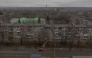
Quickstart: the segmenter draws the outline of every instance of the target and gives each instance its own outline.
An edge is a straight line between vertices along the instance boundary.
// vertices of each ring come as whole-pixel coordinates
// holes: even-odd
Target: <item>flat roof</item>
[[[13,18],[10,20],[17,22],[20,20],[21,22],[23,21],[30,20],[37,21],[40,19],[38,17],[33,18],[29,18],[23,17],[21,18]],[[41,21],[42,20],[46,20],[44,18],[40,18]]]
[[[74,25],[74,27],[87,27],[87,25],[81,25],[83,24],[79,25]]]
[[[71,56],[74,58],[92,58],[92,56]]]
[[[1,24],[0,25],[1,26],[41,26],[48,27],[52,27],[52,26],[56,28],[61,27],[92,27],[92,25],[76,25],[72,26],[74,25],[64,24],[52,24],[54,25],[48,24],[38,24],[26,23],[21,24],[23,23],[10,24],[12,23],[3,23]]]

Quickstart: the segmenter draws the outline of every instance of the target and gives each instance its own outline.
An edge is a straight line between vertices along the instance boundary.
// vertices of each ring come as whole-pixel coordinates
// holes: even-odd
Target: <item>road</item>
[[[24,51],[0,51],[0,57],[3,58],[30,58],[31,56],[31,54],[41,54],[42,57],[53,57],[54,53],[53,51],[48,52],[44,51],[46,52],[40,52],[34,51],[36,52]],[[62,57],[67,56],[67,57],[70,56],[92,56],[92,52],[85,53],[81,52],[75,52],[77,53],[73,52],[59,52],[59,51],[55,53],[56,57],[60,57],[64,56]]]

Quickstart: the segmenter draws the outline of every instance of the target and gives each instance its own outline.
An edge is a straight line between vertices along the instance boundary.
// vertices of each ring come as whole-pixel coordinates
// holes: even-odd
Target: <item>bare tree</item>
[[[0,10],[0,15],[4,15],[3,14]]]
[[[73,48],[74,38],[74,31],[75,33],[74,28],[73,26],[71,33],[71,38],[69,44],[70,42],[70,47],[69,45],[70,49],[71,51],[72,46]]]
[[[2,43],[3,45],[4,35],[4,31],[2,31],[2,36],[1,34],[2,38]]]
[[[4,37],[5,39],[4,35],[5,37],[4,32],[5,32],[3,27],[1,28],[3,29],[2,32],[1,36],[2,38],[2,45],[4,42]]]
[[[50,19],[48,15],[46,18],[47,25],[48,24],[50,24]]]
[[[86,47],[89,48],[91,47],[91,32],[90,32],[87,30],[89,32],[89,36],[88,34],[86,42]]]

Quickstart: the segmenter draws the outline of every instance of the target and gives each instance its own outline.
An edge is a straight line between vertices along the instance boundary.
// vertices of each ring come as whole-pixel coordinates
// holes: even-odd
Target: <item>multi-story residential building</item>
[[[4,39],[9,39],[9,36],[11,36],[12,35],[14,37],[14,39],[18,39],[22,37],[27,37],[27,38],[38,38],[38,35],[42,35],[42,31],[40,31],[40,27],[39,28],[36,26],[36,27],[34,27],[34,29],[33,29],[33,26],[31,25],[27,27],[24,24],[22,25],[22,24],[14,24],[14,25],[8,25],[8,26],[5,26],[5,25],[1,24],[1,27],[3,31],[3,33],[2,33],[4,37]],[[65,27],[61,25],[61,26],[60,25],[59,26],[57,25],[56,26],[61,27],[62,29],[55,29],[55,32],[54,33],[55,36],[54,36],[54,39],[62,39],[62,38],[65,39],[66,38],[66,36],[70,36],[70,35],[73,35],[71,34],[72,30],[70,31],[70,30],[68,30],[68,28],[69,26]],[[82,36],[80,34],[83,34],[83,33],[81,33],[82,31],[81,32],[79,31],[81,28],[85,28],[86,26],[83,27],[83,26],[80,26],[80,25],[79,26],[77,25],[75,27],[76,28],[76,32],[75,33],[77,33],[77,35],[75,34],[75,36],[79,35],[79,36]],[[85,37],[86,35],[88,36],[88,34],[85,31],[84,34],[86,34],[84,37]],[[59,35],[61,31],[61,35]],[[51,26],[47,27],[50,28]],[[61,37],[62,34],[62,37]],[[11,28],[11,27],[13,27]],[[77,29],[79,29],[77,30]],[[43,27],[43,26],[42,26]],[[71,27],[72,28],[72,27]],[[73,32],[74,32],[74,31]]]
[[[92,36],[92,32],[91,23],[90,24],[88,20],[87,22],[89,23],[87,24],[82,24],[82,23],[78,25],[78,24],[71,25],[67,24],[52,24],[54,25],[50,24],[38,23],[18,23],[14,24],[10,23],[2,23],[0,26],[0,34],[1,40],[5,40],[18,39],[18,40],[25,39],[30,39],[30,41],[35,41],[33,40],[42,41],[49,39],[49,41],[54,41],[52,40],[59,41],[59,42],[63,40],[69,40],[67,41],[71,40],[75,39],[73,40],[78,40],[79,39],[81,41],[85,41],[91,37]]]

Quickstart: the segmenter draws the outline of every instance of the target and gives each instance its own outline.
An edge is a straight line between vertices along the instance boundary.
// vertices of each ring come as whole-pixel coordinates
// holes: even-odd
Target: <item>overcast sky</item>
[[[91,7],[92,5],[92,0],[0,0],[0,7],[45,7],[47,3],[48,7]]]

